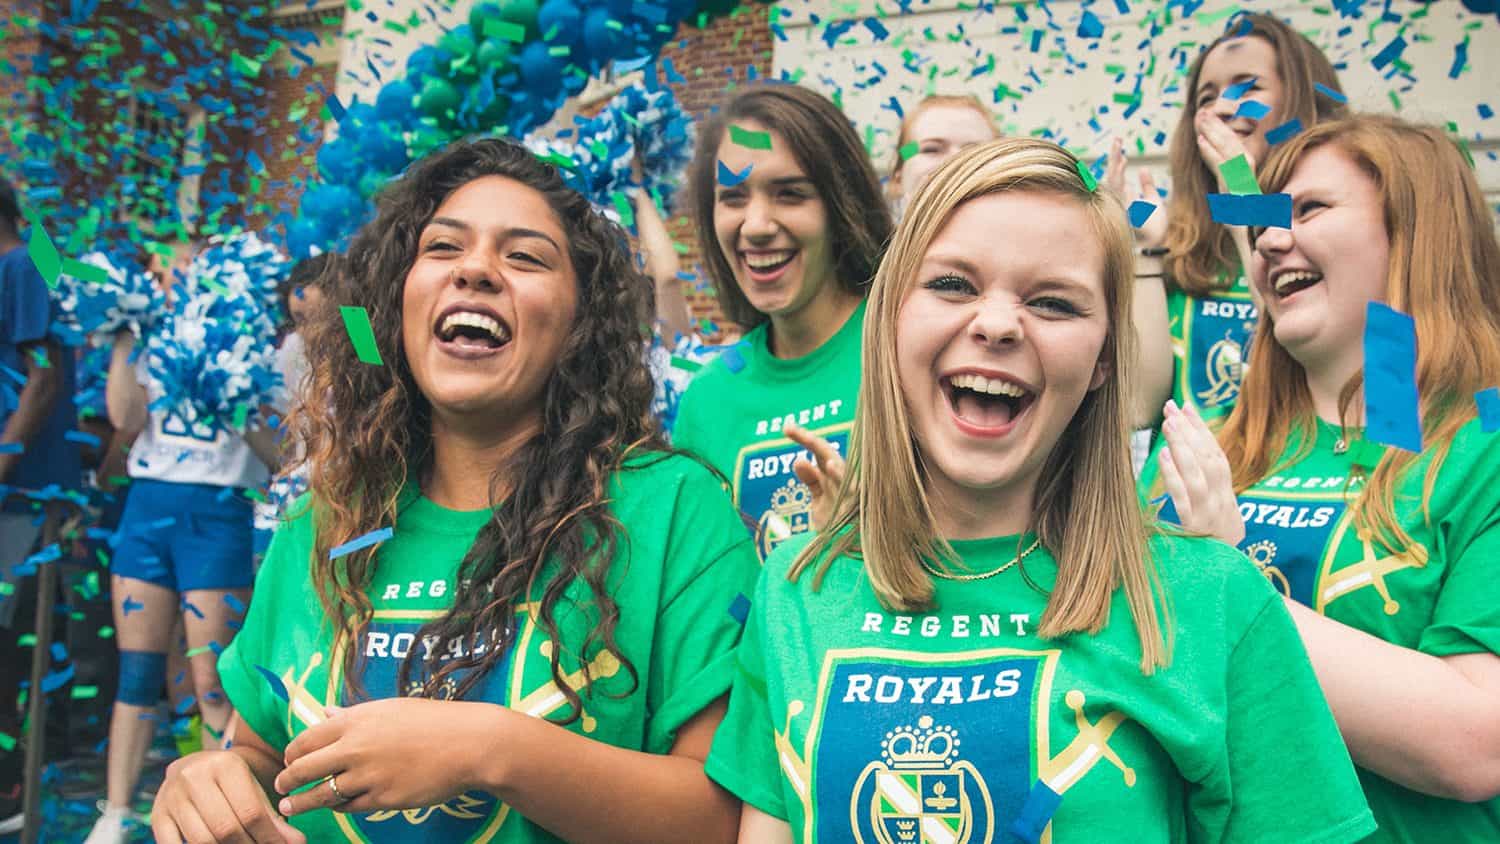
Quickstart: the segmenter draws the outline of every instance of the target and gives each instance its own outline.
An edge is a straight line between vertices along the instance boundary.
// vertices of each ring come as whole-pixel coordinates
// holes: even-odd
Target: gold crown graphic
[[[950,762],[957,757],[959,742],[957,731],[948,725],[935,725],[931,716],[923,715],[915,726],[903,725],[889,732],[882,744],[882,756],[890,767],[904,769],[939,769],[948,767]]]
[[[917,841],[918,829],[915,821],[907,820],[897,820],[895,824],[896,828],[896,840],[902,842],[913,841]]]
[[[810,509],[812,498],[809,488],[794,478],[790,480],[783,486],[774,491],[771,496],[771,509],[784,517],[798,514]]]

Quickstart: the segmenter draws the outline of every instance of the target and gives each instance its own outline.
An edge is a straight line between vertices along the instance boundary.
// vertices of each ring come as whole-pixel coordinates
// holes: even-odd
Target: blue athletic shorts
[[[111,563],[111,573],[183,592],[202,589],[247,589],[253,584],[252,504],[236,489],[210,485],[139,479],[131,483],[117,533]]]

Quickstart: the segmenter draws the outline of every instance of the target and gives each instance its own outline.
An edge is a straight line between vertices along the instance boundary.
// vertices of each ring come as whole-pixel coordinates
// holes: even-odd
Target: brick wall
[[[713,108],[728,101],[750,78],[749,69],[753,67],[757,78],[768,78],[772,72],[773,37],[769,27],[769,7],[758,4],[712,20],[706,28],[699,29],[694,22],[685,22],[661,54],[685,81],[670,84],[685,110],[702,120]],[[688,249],[682,256],[683,267],[703,277],[699,265],[699,249],[692,225],[686,214],[687,196],[683,194],[667,220],[668,230],[676,241]],[[728,325],[712,295],[689,293],[689,303],[695,317],[710,319],[722,325]]]
[[[40,20],[41,0],[0,0],[0,164],[7,179],[14,183],[19,182],[18,151],[14,143],[13,133],[17,128],[35,126],[32,112],[33,98],[26,90],[25,82],[32,69],[32,59],[42,47],[39,31],[35,26],[25,26],[16,21]]]
[[[282,214],[296,215],[303,186],[316,172],[316,154],[324,138],[321,113],[335,86],[338,67],[334,62],[300,67],[294,75],[287,66],[267,70],[263,106],[269,118],[264,132],[257,136],[256,144],[267,150],[259,155],[265,166],[258,190],[253,198],[252,223],[255,227],[274,226]],[[339,38],[335,28],[319,34],[326,40]]]

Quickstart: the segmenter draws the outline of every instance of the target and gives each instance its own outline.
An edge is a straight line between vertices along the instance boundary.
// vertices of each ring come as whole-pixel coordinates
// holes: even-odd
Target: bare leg
[[[129,578],[114,576],[112,580],[112,600],[120,650],[166,653],[172,644],[172,633],[177,615],[178,595],[170,589]],[[107,758],[107,796],[110,807],[129,808],[154,731],[150,717],[154,715],[153,708],[122,703],[117,700],[112,710]],[[125,611],[127,600],[131,611]]]
[[[250,589],[228,590],[194,590],[185,593],[185,601],[192,606],[184,608],[183,619],[186,630],[193,682],[204,729],[203,749],[221,748],[223,734],[230,721],[233,709],[222,689],[217,668],[218,653],[228,645],[235,631],[229,624],[243,620],[240,614],[224,596],[233,595],[235,607],[243,607],[249,601]]]

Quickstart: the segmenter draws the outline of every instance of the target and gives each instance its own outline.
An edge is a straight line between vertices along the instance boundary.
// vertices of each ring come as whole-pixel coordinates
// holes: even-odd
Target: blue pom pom
[[[99,346],[109,341],[109,336],[126,327],[139,336],[145,334],[164,310],[164,296],[151,275],[125,258],[94,251],[81,257],[80,262],[104,269],[107,277],[102,284],[62,274],[53,296],[59,313],[52,330],[68,345],[79,345],[86,337]]]

